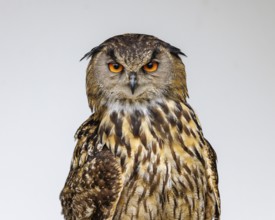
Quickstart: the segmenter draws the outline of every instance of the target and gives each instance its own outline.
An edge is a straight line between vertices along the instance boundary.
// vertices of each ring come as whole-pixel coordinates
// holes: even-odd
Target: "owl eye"
[[[108,66],[110,71],[114,73],[118,73],[122,72],[123,68],[124,69],[122,65],[117,63],[109,63]]]
[[[158,68],[158,63],[156,62],[149,62],[149,63],[143,66],[143,70],[148,73],[150,73],[155,72]]]

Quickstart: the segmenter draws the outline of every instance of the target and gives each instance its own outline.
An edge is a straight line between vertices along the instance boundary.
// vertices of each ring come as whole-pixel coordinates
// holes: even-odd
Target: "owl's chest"
[[[206,190],[206,184],[205,171],[199,160],[188,153],[177,143],[157,142],[161,140],[152,139],[145,147],[140,138],[131,138],[128,146],[122,143],[109,148],[116,157],[117,162],[121,165],[122,172],[123,188],[117,204],[114,219],[201,219],[194,217],[195,213],[204,213],[204,198]],[[126,140],[120,140],[120,142],[126,142]]]
[[[139,113],[139,117],[130,116],[126,117],[122,114],[111,115],[111,121],[102,126],[105,130],[101,136],[102,143],[107,145],[115,157],[118,163],[121,167],[123,188],[117,203],[115,214],[113,219],[201,219],[193,216],[204,212],[204,198],[206,190],[206,185],[205,170],[201,161],[200,143],[199,136],[195,134],[191,137],[184,118],[178,118],[178,125],[169,122],[173,120],[162,118],[158,120],[153,120],[143,116]]]
[[[183,150],[175,149],[176,158],[172,156],[171,148],[164,144],[162,149],[155,152],[151,152],[144,148],[140,148],[135,151],[132,150],[133,155],[125,160],[123,171],[123,188],[117,205],[114,219],[187,219],[193,215],[191,210],[203,210],[204,204],[204,193],[206,190],[206,180],[204,176],[199,177],[204,171],[196,159],[193,159],[186,155]],[[117,157],[120,164],[124,157]]]

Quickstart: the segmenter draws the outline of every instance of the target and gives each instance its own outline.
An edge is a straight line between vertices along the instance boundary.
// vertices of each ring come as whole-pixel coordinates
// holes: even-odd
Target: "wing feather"
[[[114,156],[106,146],[102,146],[97,140],[97,132],[98,124],[92,115],[90,118],[81,125],[76,134],[77,142],[72,159],[70,171],[63,189],[60,195],[60,199],[62,204],[63,209],[62,211],[66,220],[91,219],[103,220],[112,218],[122,188],[121,175],[121,169]]]
[[[209,194],[214,194],[214,198],[213,199],[208,197],[209,201],[207,202],[206,209],[206,219],[212,219],[213,214],[214,214],[214,218],[215,220],[219,220],[220,218],[221,208],[219,191],[218,186],[218,174],[216,162],[217,162],[217,158],[215,150],[214,150],[209,142],[204,138],[200,122],[196,114],[190,105],[186,104],[187,106],[190,110],[191,116],[194,121],[195,122],[200,133],[203,144],[203,155],[205,162],[205,166],[208,183]]]

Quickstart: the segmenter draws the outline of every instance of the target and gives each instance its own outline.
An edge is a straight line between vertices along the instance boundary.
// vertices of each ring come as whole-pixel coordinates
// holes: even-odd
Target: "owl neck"
[[[105,106],[104,110],[94,112],[96,116],[101,122],[99,128],[100,133],[107,133],[107,137],[112,131],[117,138],[121,138],[122,133],[125,134],[125,133],[129,134],[129,137],[134,137],[139,136],[142,132],[142,128],[150,129],[154,127],[158,130],[159,133],[165,137],[169,132],[169,126],[175,126],[180,123],[179,118],[183,115],[184,109],[182,108],[188,108],[188,104],[185,102],[176,102],[172,100],[167,100],[157,99],[159,100],[150,101],[146,103],[126,103],[122,104],[119,102],[109,103],[109,105]],[[123,132],[122,129],[127,129]]]
[[[172,100],[158,99],[154,100],[143,100],[142,102],[124,101],[118,101],[108,102],[107,104],[103,105],[98,109],[101,113],[103,116],[105,112],[108,116],[109,115],[114,112],[121,113],[127,115],[135,114],[138,112],[142,115],[147,115],[153,117],[150,113],[152,109],[157,109],[161,111],[168,111],[170,106],[170,108],[174,109],[176,104],[181,102],[176,102]]]

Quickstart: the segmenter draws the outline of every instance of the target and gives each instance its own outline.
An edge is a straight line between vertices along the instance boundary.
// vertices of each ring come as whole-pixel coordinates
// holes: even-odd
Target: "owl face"
[[[120,102],[140,102],[169,96],[172,91],[176,93],[179,85],[182,89],[181,93],[184,93],[185,81],[185,75],[184,66],[177,54],[182,54],[180,50],[152,36],[136,34],[127,34],[113,37],[109,39],[85,55],[85,57],[93,56],[87,70],[87,79],[86,84],[89,103],[94,107],[96,103],[99,105],[103,105],[107,103]],[[177,81],[178,87],[175,83]]]

